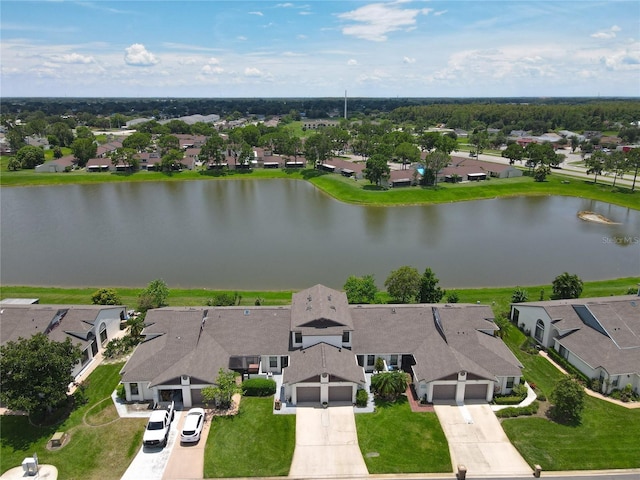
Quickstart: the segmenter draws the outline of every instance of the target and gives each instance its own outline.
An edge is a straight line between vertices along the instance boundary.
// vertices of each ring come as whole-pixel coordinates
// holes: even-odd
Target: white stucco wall
[[[314,345],[321,343],[326,343],[334,346],[340,348],[342,347],[342,335],[322,336],[314,336],[304,335],[303,340],[302,348],[307,348]]]
[[[518,309],[519,313],[518,319],[516,323],[518,327],[530,332],[530,336],[534,338],[537,321],[542,320],[545,326],[543,338],[541,344],[545,347],[551,347],[553,344],[553,337],[552,332],[551,319],[543,307],[533,306],[528,306],[521,304],[513,305],[511,309],[511,319],[513,322],[514,314],[514,309]]]

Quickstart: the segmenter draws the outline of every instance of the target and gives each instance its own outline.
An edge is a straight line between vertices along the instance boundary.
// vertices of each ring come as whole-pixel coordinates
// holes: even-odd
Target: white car
[[[194,443],[199,441],[203,427],[205,418],[205,411],[201,408],[192,408],[187,413],[181,433],[181,443]]]

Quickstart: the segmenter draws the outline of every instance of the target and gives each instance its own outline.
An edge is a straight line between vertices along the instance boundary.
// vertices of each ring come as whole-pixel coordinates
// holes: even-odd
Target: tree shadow
[[[201,176],[216,177],[224,177],[228,175],[227,171],[219,169],[209,169],[207,170],[200,170],[199,173]]]
[[[328,172],[324,172],[319,170],[313,169],[305,169],[301,171],[301,173],[302,177],[306,180],[319,177],[324,176],[328,174]]]
[[[546,418],[551,421],[559,425],[576,428],[582,425],[581,418],[571,417],[571,418],[560,415],[556,410],[555,406],[550,406],[545,413]]]
[[[366,185],[361,188],[366,191],[381,191],[379,192],[385,191],[388,189],[386,188],[378,185],[372,184],[368,185]]]

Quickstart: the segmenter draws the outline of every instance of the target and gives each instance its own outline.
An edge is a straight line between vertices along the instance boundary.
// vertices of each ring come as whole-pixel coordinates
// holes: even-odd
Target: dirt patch
[[[577,215],[580,219],[586,221],[590,222],[597,223],[612,225],[619,224],[618,222],[615,222],[601,215],[594,212],[588,211],[580,211]]]

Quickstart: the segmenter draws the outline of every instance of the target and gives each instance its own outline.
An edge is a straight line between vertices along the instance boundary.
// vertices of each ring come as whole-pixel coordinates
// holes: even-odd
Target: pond
[[[357,206],[338,202],[302,180],[236,180],[163,183],[134,183],[15,188],[3,188],[0,192],[0,275],[4,285],[87,286],[143,286],[156,277],[164,279],[171,288],[207,288],[276,290],[304,288],[319,283],[340,289],[349,275],[374,274],[380,287],[390,272],[403,265],[415,266],[422,273],[427,266],[433,269],[444,287],[512,286],[548,283],[565,270],[586,280],[640,275],[640,211],[572,197],[520,197],[424,206],[382,207]],[[581,210],[594,211],[618,223],[610,225],[587,222],[576,217]]]

